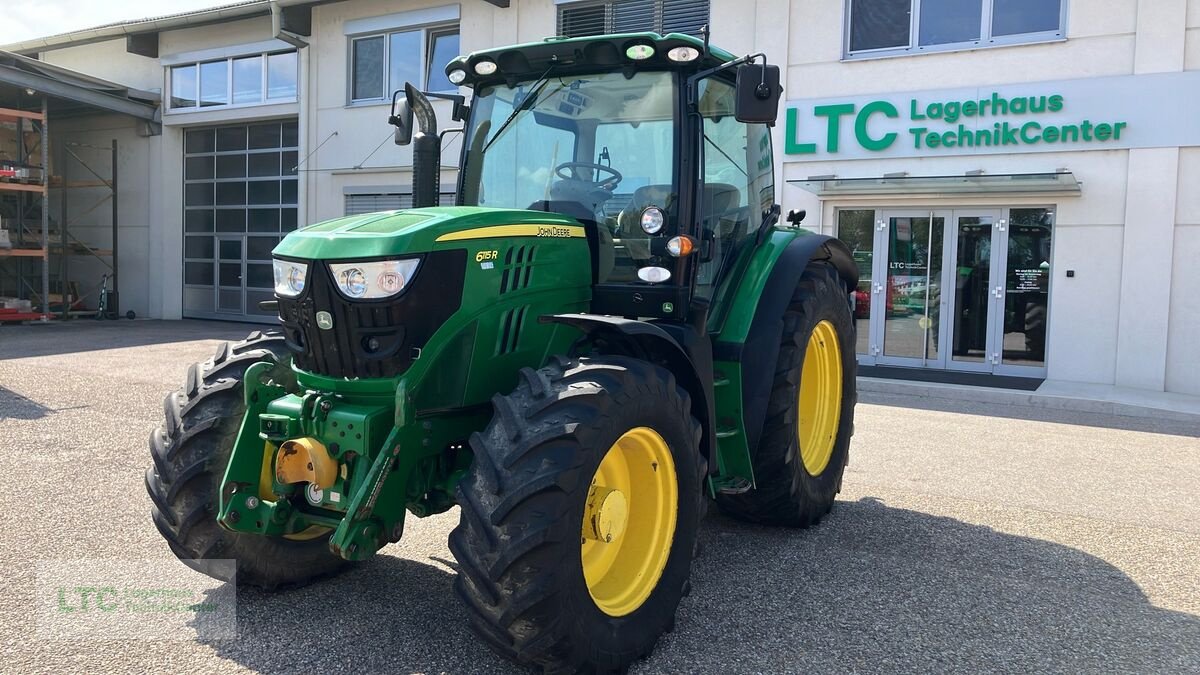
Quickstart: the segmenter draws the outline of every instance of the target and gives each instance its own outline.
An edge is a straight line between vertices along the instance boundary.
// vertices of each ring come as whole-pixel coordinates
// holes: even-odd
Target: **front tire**
[[[494,397],[495,415],[485,431],[471,436],[476,461],[457,489],[462,518],[450,537],[450,548],[461,566],[455,589],[467,607],[473,629],[496,651],[519,662],[553,671],[607,672],[621,670],[650,653],[660,635],[673,627],[676,609],[687,588],[703,499],[701,487],[706,465],[699,453],[700,423],[690,415],[689,397],[666,369],[630,357],[604,356],[574,360],[558,359],[541,370],[523,369],[519,386],[511,395]]]
[[[239,343],[222,343],[211,360],[190,366],[185,387],[168,395],[164,401],[165,423],[150,435],[150,451],[153,463],[146,471],[145,484],[152,503],[152,520],[174,554],[188,566],[216,578],[228,580],[229,568],[211,561],[232,559],[236,561],[236,582],[269,590],[300,585],[337,572],[346,562],[328,549],[328,535],[303,541],[231,532],[220,527],[216,520],[219,490],[245,411],[243,395],[245,371],[252,365],[263,361],[281,365],[271,375],[280,379],[291,376],[286,366],[289,355],[282,335],[255,332]]]
[[[781,344],[762,437],[752,459],[757,488],[741,494],[719,494],[717,500],[722,510],[738,518],[757,523],[803,527],[817,524],[831,509],[840,488],[847,460],[857,396],[856,389],[855,330],[845,286],[830,263],[812,262],[801,277],[783,321]]]

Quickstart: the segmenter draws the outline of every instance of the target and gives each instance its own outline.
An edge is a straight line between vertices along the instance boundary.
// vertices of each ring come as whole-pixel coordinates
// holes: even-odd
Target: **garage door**
[[[259,301],[272,299],[273,277],[269,254],[283,235],[297,227],[297,200],[298,126],[295,119],[218,127],[191,129],[185,132],[184,165],[184,316],[199,318],[219,318],[271,322],[274,313],[258,310]]]

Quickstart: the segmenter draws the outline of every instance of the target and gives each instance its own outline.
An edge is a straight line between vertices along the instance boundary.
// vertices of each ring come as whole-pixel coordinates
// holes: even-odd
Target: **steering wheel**
[[[555,174],[562,180],[575,180],[590,183],[596,188],[611,191],[619,184],[623,177],[621,173],[609,166],[597,163],[581,162],[565,162],[555,167]],[[610,174],[607,178],[596,181],[583,178],[580,173],[583,169]]]

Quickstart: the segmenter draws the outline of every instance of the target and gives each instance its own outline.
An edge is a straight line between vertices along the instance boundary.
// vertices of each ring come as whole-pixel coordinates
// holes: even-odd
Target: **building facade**
[[[709,24],[713,42],[734,53],[762,52],[783,70],[786,100],[773,136],[782,210],[805,209],[807,227],[840,237],[854,250],[863,278],[854,296],[860,363],[1093,383],[1200,395],[1200,270],[1200,115],[1200,0],[520,0],[485,2],[351,0],[316,2],[283,0],[243,5],[29,41],[5,48],[138,89],[163,91],[162,127],[99,117],[61,123],[57,132],[80,144],[121,138],[123,185],[121,296],[125,305],[145,316],[269,320],[256,305],[271,294],[270,250],[282,235],[300,225],[351,213],[405,207],[411,195],[410,149],[392,145],[387,120],[391,92],[409,80],[431,91],[454,91],[441,66],[456,54],[555,35],[644,30],[693,32]],[[442,191],[452,198],[459,134],[446,135]],[[449,104],[436,101],[440,118],[449,124]]]

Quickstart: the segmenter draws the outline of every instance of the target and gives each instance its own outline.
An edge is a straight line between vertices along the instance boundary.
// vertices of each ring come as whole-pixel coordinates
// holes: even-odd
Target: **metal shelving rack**
[[[51,176],[49,158],[48,101],[43,97],[41,112],[0,108],[0,124],[16,125],[19,164],[28,165],[31,152],[26,149],[25,128],[28,123],[38,135],[42,174],[40,182],[34,183],[0,179],[0,196],[16,193],[17,214],[11,248],[0,248],[0,282],[5,277],[15,280],[13,288],[20,296],[35,296],[40,299],[40,306],[29,312],[16,312],[0,309],[0,322],[47,320],[82,314],[93,315],[94,310],[72,311],[72,305],[78,300],[68,277],[69,261],[72,256],[94,256],[107,266],[111,287],[107,307],[112,317],[118,313],[117,282],[118,202],[117,180],[118,146],[114,138],[110,147],[86,146],[75,143],[63,143],[57,164],[64,176]],[[96,211],[107,200],[111,205],[112,249],[92,247],[71,234],[72,223]],[[102,196],[72,219],[68,211],[69,191],[77,188],[108,188]],[[111,156],[111,166],[107,172],[98,170],[75,151],[84,146]],[[61,190],[57,231],[51,231],[49,196],[52,190]],[[64,179],[70,157],[94,179],[69,181]],[[52,275],[57,277],[60,311],[51,313]],[[40,216],[40,232],[31,237],[28,214],[34,211],[35,206]],[[41,261],[39,274],[30,272],[29,261]]]
[[[64,156],[58,164],[62,171],[62,175],[51,179],[50,190],[61,189],[58,241],[52,245],[51,253],[61,254],[60,271],[62,298],[62,310],[60,316],[65,319],[74,314],[96,314],[89,310],[75,312],[71,310],[67,285],[69,261],[72,256],[94,256],[106,265],[111,289],[108,293],[107,310],[109,318],[119,316],[119,298],[117,290],[118,230],[118,142],[114,138],[109,147],[70,143],[62,144],[63,154],[71,158],[90,175],[93,179],[66,181],[68,160]],[[94,212],[107,201],[111,208],[112,247],[108,249],[93,247],[70,234],[70,227],[74,221]],[[104,194],[72,219],[68,212],[69,190],[80,188],[108,188]],[[95,150],[112,156],[107,178],[103,171],[87,161],[74,150],[83,148]]]
[[[24,274],[24,259],[35,258],[41,260],[41,312],[0,312],[0,321],[49,320],[50,255],[48,194],[49,187],[48,118],[48,100],[42,96],[41,112],[0,108],[0,123],[15,125],[18,151],[17,161],[21,164],[28,164],[27,150],[25,140],[25,124],[30,124],[39,136],[39,148],[41,159],[41,182],[35,184],[0,179],[0,193],[9,192],[18,193],[17,203],[16,238],[12,248],[0,248],[0,262],[15,258],[18,293],[33,288]],[[29,194],[40,201],[41,226],[40,245],[37,249],[25,245],[25,221],[27,209],[25,198]]]

